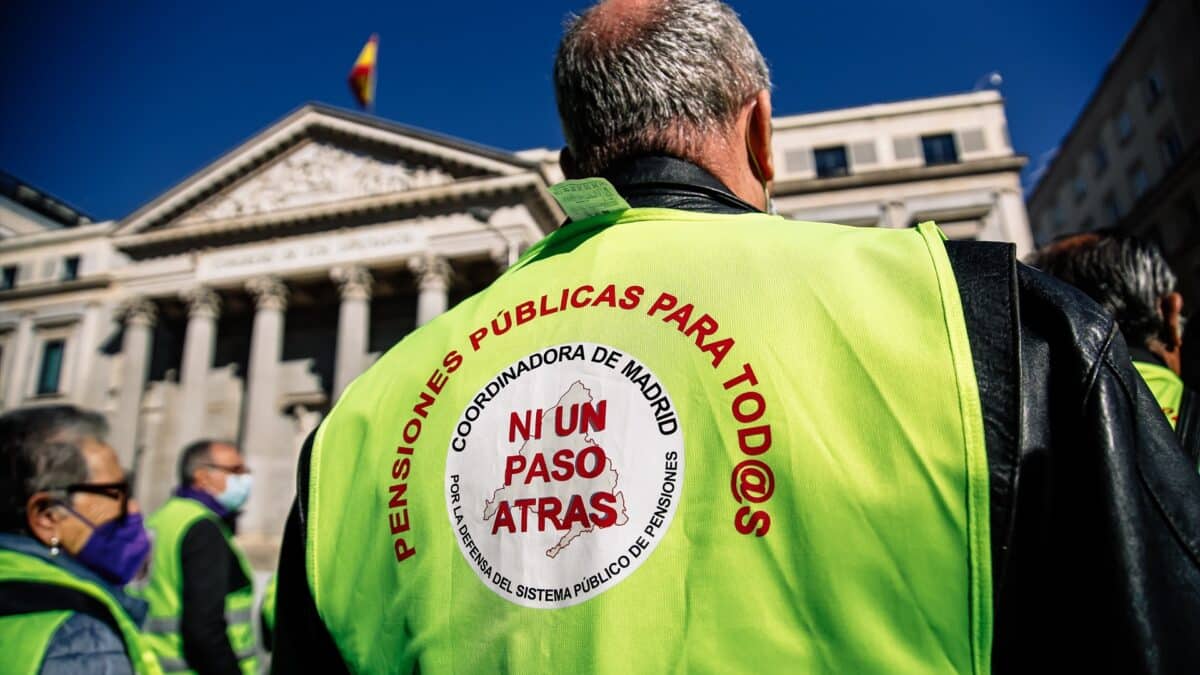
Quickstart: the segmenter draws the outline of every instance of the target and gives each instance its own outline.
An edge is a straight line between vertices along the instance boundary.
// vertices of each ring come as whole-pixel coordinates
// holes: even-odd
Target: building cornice
[[[79,291],[108,288],[112,282],[112,275],[104,274],[91,276],[71,281],[55,281],[24,285],[8,290],[0,291],[0,303],[52,295],[56,295]]]
[[[115,232],[120,236],[144,232],[172,219],[213,196],[272,161],[305,139],[320,137],[343,138],[429,159],[434,163],[467,174],[508,175],[537,171],[536,163],[506,152],[372,117],[317,104],[307,104],[245,142],[122,220]]]
[[[815,112],[774,118],[772,127],[776,132],[869,119],[877,119],[977,107],[985,105],[1003,105],[1003,97],[995,90],[981,91],[868,105]]]
[[[1019,155],[996,158],[991,158],[953,164],[899,168],[831,178],[813,178],[784,180],[775,182],[773,196],[778,197],[845,190],[882,185],[959,177],[1000,172],[1018,172],[1027,164],[1027,157]]]
[[[274,230],[294,225],[423,206],[464,202],[483,197],[528,191],[537,193],[540,206],[548,217],[553,215],[553,208],[547,202],[549,196],[539,175],[530,172],[522,174],[461,181],[452,184],[400,192],[369,196],[329,203],[171,227],[146,232],[115,236],[112,241],[117,248],[132,255],[147,249],[193,242],[198,246],[210,246],[212,238],[236,233],[254,239],[272,236]]]
[[[115,221],[108,221],[101,223],[51,230],[25,235],[20,235],[0,240],[0,252],[8,252],[84,239],[106,235],[115,229]]]

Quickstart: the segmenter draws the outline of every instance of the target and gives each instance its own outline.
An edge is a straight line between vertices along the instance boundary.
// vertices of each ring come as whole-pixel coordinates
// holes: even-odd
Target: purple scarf
[[[213,496],[206,492],[190,486],[178,486],[174,492],[174,496],[184,498],[191,499],[198,502],[217,514],[220,519],[224,520],[228,520],[231,512],[220,504]]]

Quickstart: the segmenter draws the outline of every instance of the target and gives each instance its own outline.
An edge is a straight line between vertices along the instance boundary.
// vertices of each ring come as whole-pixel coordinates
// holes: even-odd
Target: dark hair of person
[[[178,462],[178,478],[180,486],[190,486],[194,484],[194,477],[197,469],[211,462],[211,448],[217,441],[210,439],[201,439],[188,444],[181,453]]]
[[[1031,256],[1029,263],[1050,275],[1076,287],[1105,308],[1115,319],[1127,343],[1133,346],[1147,347],[1155,339],[1165,339],[1168,327],[1161,311],[1161,300],[1176,290],[1176,279],[1158,247],[1154,243],[1110,232],[1096,232],[1068,236],[1054,242]]]
[[[64,491],[52,489],[85,482],[89,472],[81,447],[83,440],[89,438],[102,441],[108,432],[107,422],[102,415],[67,405],[15,409],[0,415],[0,466],[3,472],[0,476],[0,532],[24,533],[28,531],[26,509],[29,498],[39,492],[48,491],[54,499],[65,500],[69,497]]]

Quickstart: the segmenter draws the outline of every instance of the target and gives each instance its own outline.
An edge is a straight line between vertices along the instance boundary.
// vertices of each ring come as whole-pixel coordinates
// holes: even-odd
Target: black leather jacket
[[[1017,262],[1011,244],[948,241],[947,249],[959,286],[983,408],[989,470],[994,601],[993,668],[997,673],[1062,672],[1176,673],[1200,671],[1200,476],[1180,449],[1161,411],[1132,365],[1114,321],[1083,294]],[[308,444],[300,460],[299,498],[288,521],[280,565],[275,672],[344,671],[330,637],[316,614],[304,572],[304,529]],[[738,213],[754,210],[703,169],[671,157],[637,159],[606,175],[632,206],[656,206],[717,213]]]

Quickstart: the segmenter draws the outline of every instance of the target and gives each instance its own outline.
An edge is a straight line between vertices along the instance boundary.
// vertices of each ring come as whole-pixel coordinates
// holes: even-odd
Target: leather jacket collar
[[[761,211],[738,197],[725,185],[708,171],[688,161],[665,155],[655,155],[629,159],[616,163],[600,175],[608,179],[632,207],[658,207],[719,214],[737,214]]]

